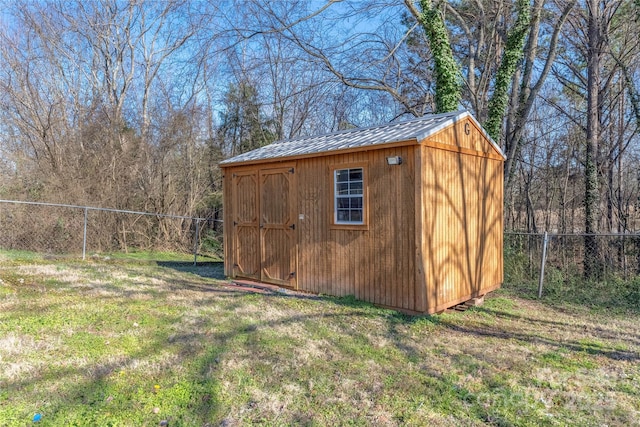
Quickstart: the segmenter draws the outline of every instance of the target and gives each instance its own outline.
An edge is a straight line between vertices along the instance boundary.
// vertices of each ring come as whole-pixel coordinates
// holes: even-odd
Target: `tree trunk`
[[[487,132],[498,144],[500,140],[503,120],[505,115],[505,111],[508,104],[510,87],[519,62],[523,56],[523,52],[531,18],[531,8],[528,0],[518,0],[516,4],[518,15],[514,26],[510,29],[502,59],[496,75],[495,82],[494,91],[489,102],[488,118],[484,125]]]
[[[600,11],[599,0],[588,0],[588,59],[587,82],[587,119],[585,173],[585,196],[584,200],[585,216],[585,234],[584,243],[585,247],[584,270],[585,278],[592,279],[601,276],[601,267],[599,263],[599,249],[596,237],[599,205],[599,198],[597,160],[599,137],[599,114],[598,95],[599,91],[601,46]]]
[[[420,0],[422,12],[418,17],[427,37],[431,51],[433,55],[436,86],[435,100],[436,106],[436,113],[442,113],[457,110],[461,96],[459,78],[460,80],[460,71],[453,55],[444,19],[440,11],[433,7],[430,0]]]

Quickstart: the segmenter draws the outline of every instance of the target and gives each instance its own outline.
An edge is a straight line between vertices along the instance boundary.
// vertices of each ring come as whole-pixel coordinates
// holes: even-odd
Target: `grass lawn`
[[[156,426],[165,420],[169,426],[303,425],[450,426],[498,425],[503,426],[621,426],[640,425],[640,311],[592,308],[520,298],[507,287],[489,296],[483,307],[432,317],[410,317],[345,298],[322,298],[281,293],[266,295],[241,292],[225,286],[219,263],[194,268],[186,264],[88,260],[50,260],[0,255],[0,426],[31,426],[36,413],[42,418],[34,425],[53,426]]]

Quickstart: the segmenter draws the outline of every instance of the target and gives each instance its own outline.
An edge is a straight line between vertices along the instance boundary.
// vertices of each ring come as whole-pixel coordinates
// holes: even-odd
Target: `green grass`
[[[120,260],[145,261],[174,262],[194,262],[194,256],[193,253],[183,253],[156,251],[143,251],[131,250],[127,252],[98,253],[89,255],[96,258]],[[198,254],[195,258],[198,262],[218,262],[222,260],[215,255],[208,255]]]
[[[211,263],[195,267],[188,262],[158,262],[91,259],[86,262],[2,254],[0,261],[0,426],[30,426],[35,413],[42,414],[42,426],[154,426],[167,419],[170,426],[243,425],[482,426],[638,425],[640,393],[640,317],[636,311],[622,313],[519,298],[510,287],[493,293],[482,307],[431,317],[412,317],[347,298],[325,298],[286,294],[263,295],[242,293],[224,286],[221,264]]]
[[[131,249],[126,252],[121,251],[113,252],[90,252],[86,254],[86,258],[95,261],[102,261],[106,262],[113,261],[152,262],[174,262],[193,263],[195,259],[199,263],[221,262],[222,261],[218,255],[214,253],[199,253],[195,258],[193,253],[184,253],[165,251],[141,250]],[[72,254],[44,255],[36,252],[19,250],[2,250],[0,253],[0,260],[8,261],[8,260],[31,261],[46,259],[79,259],[83,257],[81,253]]]
[[[542,299],[545,304],[560,307],[571,306],[575,309],[587,310],[591,312],[598,311],[609,313],[615,312],[619,314],[631,313],[640,314],[640,276],[631,276],[625,278],[621,277],[621,272],[605,272],[602,278],[586,280],[575,264],[562,269],[548,263],[545,269],[545,274],[542,291]],[[537,299],[539,282],[539,260],[533,260],[533,266],[523,252],[518,252],[507,246],[505,250],[505,287],[511,295],[532,299]]]

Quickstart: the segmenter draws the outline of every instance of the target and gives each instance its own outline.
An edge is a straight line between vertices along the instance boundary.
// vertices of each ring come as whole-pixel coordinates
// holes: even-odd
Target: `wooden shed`
[[[485,294],[501,286],[503,275],[503,153],[469,112],[459,111],[373,127],[353,129],[323,135],[280,141],[221,162],[224,175],[224,207],[225,271],[227,276],[270,283],[296,290],[336,296],[354,295],[357,299],[407,312],[434,313]]]

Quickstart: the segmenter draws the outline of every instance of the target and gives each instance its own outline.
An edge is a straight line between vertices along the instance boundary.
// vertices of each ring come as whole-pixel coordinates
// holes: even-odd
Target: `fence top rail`
[[[32,205],[52,207],[59,207],[76,209],[100,211],[119,213],[142,215],[178,219],[189,219],[201,221],[206,221],[206,218],[164,214],[148,212],[124,210],[119,209],[84,206],[63,204],[39,202],[8,200],[0,199],[0,203],[20,204],[27,205]]]
[[[546,234],[550,237],[581,237],[585,236],[606,237],[633,237],[640,238],[640,232],[628,233],[583,233],[578,232],[576,233],[561,233],[547,232]],[[505,231],[504,234],[507,235],[535,236],[544,236],[545,232],[539,232],[535,233],[531,232],[517,232]]]

